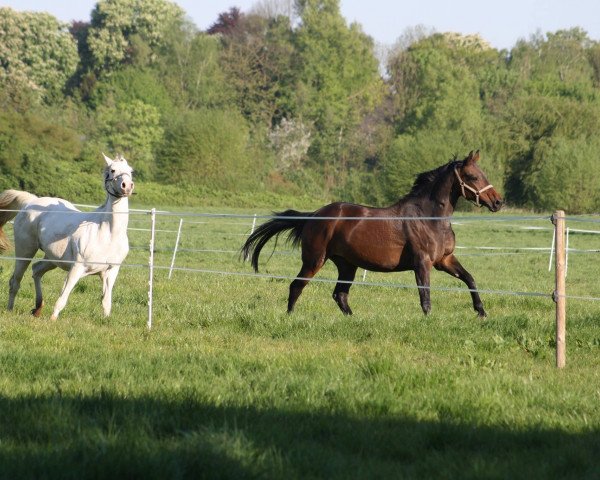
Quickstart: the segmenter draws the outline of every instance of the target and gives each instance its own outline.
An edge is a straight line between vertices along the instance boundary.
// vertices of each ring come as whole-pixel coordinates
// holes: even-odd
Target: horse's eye
[[[473,175],[467,174],[466,176],[467,180],[472,181],[476,181],[478,178],[477,177]]]
[[[114,168],[113,170],[112,168],[111,173],[113,173],[114,175],[115,171]]]

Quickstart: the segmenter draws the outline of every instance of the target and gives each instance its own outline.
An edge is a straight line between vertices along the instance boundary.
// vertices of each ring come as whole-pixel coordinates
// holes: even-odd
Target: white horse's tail
[[[10,248],[10,243],[2,227],[9,221],[17,215],[18,211],[33,200],[39,197],[35,195],[24,191],[12,190],[6,190],[0,194],[0,253],[2,253]]]

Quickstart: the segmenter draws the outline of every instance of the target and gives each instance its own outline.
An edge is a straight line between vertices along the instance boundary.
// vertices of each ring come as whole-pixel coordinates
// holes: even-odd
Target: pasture
[[[79,281],[58,321],[49,322],[52,306],[61,289],[65,273],[54,270],[43,277],[47,307],[40,319],[30,317],[35,295],[29,270],[25,277],[12,314],[4,310],[13,261],[0,260],[0,478],[450,478],[599,478],[600,439],[600,301],[567,299],[567,368],[554,368],[554,272],[548,272],[548,251],[523,249],[551,247],[551,221],[488,213],[476,216],[458,213],[454,218],[457,245],[467,247],[503,247],[499,249],[456,249],[457,257],[475,278],[489,317],[478,320],[465,285],[443,273],[432,271],[432,314],[423,316],[412,272],[366,275],[367,286],[354,285],[350,292],[351,317],[343,316],[331,297],[332,283],[310,282],[291,315],[285,314],[289,279],[250,276],[251,267],[239,259],[239,249],[251,227],[251,218],[186,216],[173,278],[167,276],[180,215],[157,216],[153,329],[147,330],[149,215],[130,215],[130,253],[114,287],[112,316],[102,318],[100,279],[91,276]],[[600,297],[598,253],[570,253],[566,293],[573,296]],[[278,277],[294,277],[300,266],[298,251],[292,251],[281,240],[267,263],[275,242],[268,243],[261,258],[261,272]],[[600,235],[571,235],[571,249],[598,249]],[[317,278],[334,279],[334,267],[328,263]],[[569,227],[594,229],[595,225],[568,222]],[[543,293],[547,296],[512,295],[507,292]]]

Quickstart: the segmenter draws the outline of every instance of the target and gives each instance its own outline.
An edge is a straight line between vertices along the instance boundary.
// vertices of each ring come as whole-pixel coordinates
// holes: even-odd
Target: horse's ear
[[[471,151],[468,155],[466,159],[466,162],[476,162],[480,159],[479,150],[476,151]]]
[[[107,165],[108,166],[112,165],[113,161],[112,159],[111,159],[106,155],[102,152],[102,154]]]

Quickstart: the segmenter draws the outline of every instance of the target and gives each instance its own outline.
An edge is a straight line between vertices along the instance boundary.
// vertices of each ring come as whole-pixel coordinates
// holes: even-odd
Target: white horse
[[[40,315],[43,305],[41,278],[47,272],[58,267],[68,272],[62,291],[55,305],[51,319],[56,320],[76,283],[85,275],[99,274],[103,283],[102,307],[106,317],[111,313],[112,290],[121,265],[129,251],[127,231],[129,213],[128,198],[133,191],[132,169],[124,158],[118,156],[114,161],[103,154],[106,164],[104,171],[104,185],[107,195],[104,205],[92,212],[82,213],[69,202],[58,198],[40,197],[24,191],[6,190],[0,194],[0,208],[9,210],[0,212],[0,254],[10,246],[2,227],[14,217],[15,257],[15,270],[9,282],[8,311],[13,309],[15,298],[25,271],[39,248],[45,253],[44,259],[34,264],[32,268],[36,292],[35,308],[31,312],[36,317]]]

